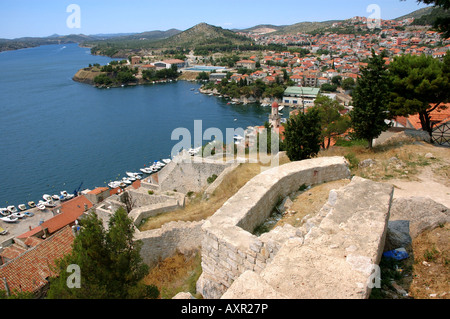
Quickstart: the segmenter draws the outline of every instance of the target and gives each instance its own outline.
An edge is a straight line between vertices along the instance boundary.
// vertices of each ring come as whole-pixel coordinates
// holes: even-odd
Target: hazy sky
[[[375,4],[379,6],[382,19],[393,19],[424,7],[415,0],[307,0],[283,0],[279,1],[271,0],[155,0],[68,0],[0,0],[0,38],[14,38],[28,36],[48,36],[56,33],[61,35],[74,34],[122,33],[158,30],[167,30],[173,28],[185,30],[200,22],[204,22],[229,29],[238,28],[246,28],[261,24],[272,24],[277,25],[292,24],[305,21],[318,21],[347,19],[356,16],[369,16],[373,11],[367,12],[368,5]],[[72,4],[76,4],[80,9],[80,28],[70,28],[67,23],[68,18],[75,12],[67,12],[67,7]]]

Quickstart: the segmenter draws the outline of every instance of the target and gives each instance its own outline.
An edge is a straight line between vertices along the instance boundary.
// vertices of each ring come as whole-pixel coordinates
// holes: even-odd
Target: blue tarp
[[[401,260],[405,259],[409,257],[408,253],[403,249],[396,249],[394,250],[388,251],[384,253],[383,254],[384,257],[388,258],[392,258],[397,260]]]

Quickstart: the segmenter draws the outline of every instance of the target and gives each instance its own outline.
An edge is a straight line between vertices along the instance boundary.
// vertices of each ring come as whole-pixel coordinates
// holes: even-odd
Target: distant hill
[[[231,31],[238,32],[243,32],[247,33],[251,32],[262,33],[266,33],[278,31],[287,26],[286,25],[280,26],[279,26],[268,24],[261,24],[250,28],[244,29],[234,29]],[[265,30],[267,32],[265,32],[261,30]],[[269,30],[273,30],[274,31],[269,31]]]
[[[333,23],[339,22],[342,20],[329,20],[331,21],[315,22],[302,22],[287,26],[284,27],[280,30],[275,33],[278,34],[283,35],[287,34],[308,33],[316,30],[325,28],[329,27],[333,25]]]
[[[433,11],[434,7],[426,7],[412,12],[406,15],[404,15],[393,20],[400,21],[401,21],[406,19],[411,18],[417,19],[422,17],[422,16],[430,14]]]
[[[113,41],[117,41],[138,40],[142,41],[145,40],[149,40],[154,41],[163,39],[168,38],[177,34],[181,33],[182,31],[175,29],[169,29],[171,30],[164,31],[158,30],[139,33],[130,34],[126,35],[121,35],[113,37],[110,37],[106,40]]]
[[[447,11],[442,8],[438,7],[431,7],[429,11],[426,13],[414,19],[413,25],[429,25],[433,26],[438,19],[450,19],[450,11]]]
[[[268,33],[270,32],[260,32],[263,31],[268,31],[272,28],[271,35],[282,35],[302,33],[306,33],[325,28],[331,26],[334,22],[339,22],[342,20],[329,20],[331,21],[317,22],[302,22],[290,25],[283,25],[279,26],[268,24],[264,24],[255,26],[250,28],[244,29],[239,30],[235,29],[232,31],[244,32],[248,33],[252,32],[261,33]],[[268,28],[269,30],[263,30]]]
[[[170,47],[180,47],[194,49],[201,46],[220,45],[230,45],[249,44],[252,42],[247,38],[237,34],[235,32],[215,26],[204,23],[200,23],[186,30],[167,39],[155,42],[156,46],[167,48]]]
[[[213,49],[217,51],[226,50],[230,50],[240,45],[246,45],[250,46],[252,42],[249,38],[242,36],[230,30],[204,23],[200,23],[184,31],[173,29],[166,31],[154,31],[135,34],[130,36],[120,37],[99,41],[87,41],[82,44],[92,47],[91,51],[95,54],[124,58],[132,54],[138,54],[143,50],[153,50],[157,49],[168,50],[185,50],[183,51],[195,50],[200,54],[206,54]]]
[[[54,34],[48,37],[25,37],[13,39],[0,39],[0,51],[14,50],[26,48],[35,47],[43,45],[58,44],[77,43],[81,43],[81,42],[98,40],[99,38],[92,36],[88,36],[81,34],[75,35],[75,34],[63,36]]]

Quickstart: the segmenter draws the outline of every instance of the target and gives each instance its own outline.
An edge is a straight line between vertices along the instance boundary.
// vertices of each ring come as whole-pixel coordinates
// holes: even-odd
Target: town
[[[107,187],[79,190],[70,199],[48,198],[46,207],[25,209],[29,213],[9,212],[18,216],[15,223],[2,223],[0,249],[0,288],[9,296],[15,293],[28,293],[44,299],[50,286],[49,279],[57,275],[49,263],[68,254],[80,231],[79,222],[91,212],[97,213],[106,230],[117,209],[124,209],[132,220],[136,238],[143,242],[141,254],[145,263],[154,267],[162,260],[180,252],[202,252],[204,259],[201,265],[205,267],[197,285],[209,299],[220,298],[225,292],[234,297],[240,297],[239,284],[246,285],[250,282],[248,270],[259,271],[277,266],[275,256],[284,246],[305,240],[293,227],[287,226],[257,238],[244,227],[253,228],[262,217],[249,218],[252,210],[243,199],[255,201],[258,213],[269,207],[282,207],[288,215],[288,195],[324,183],[351,178],[350,170],[355,154],[342,157],[319,158],[306,168],[292,161],[282,171],[286,179],[281,181],[271,171],[256,181],[250,178],[241,191],[230,194],[230,202],[223,200],[214,219],[212,214],[184,220],[173,218],[155,230],[142,228],[148,219],[181,210],[198,198],[207,202],[239,166],[224,162],[220,154],[202,160],[200,166],[189,162],[200,151],[191,149],[177,155],[189,161],[176,162],[172,159],[166,159],[157,172],[129,173],[133,180],[125,185],[122,181]],[[255,46],[277,48],[261,50],[235,50],[231,52],[213,52],[208,55],[196,54],[195,50],[168,53],[163,51],[149,50],[112,63],[106,66],[92,65],[77,72],[73,80],[95,85],[100,88],[132,86],[139,84],[152,85],[182,80],[198,82],[202,85],[196,93],[207,94],[228,100],[227,105],[259,104],[270,108],[270,115],[265,121],[280,134],[284,133],[286,120],[281,118],[283,109],[289,109],[290,115],[308,112],[323,96],[340,104],[339,115],[346,115],[353,110],[353,91],[364,69],[368,66],[373,54],[385,54],[384,63],[387,67],[398,57],[405,55],[426,56],[442,61],[450,51],[450,38],[444,38],[443,33],[412,25],[414,18],[402,20],[381,20],[375,29],[367,27],[371,21],[364,17],[354,17],[314,33],[276,34],[276,30],[265,27],[238,34],[251,40]],[[364,181],[358,177],[344,190],[352,195],[339,197],[343,201],[354,197],[368,205],[370,192],[377,192],[384,202],[375,204],[381,224],[387,221],[394,188],[384,187]],[[389,126],[393,129],[378,139],[379,143],[399,132],[430,142],[429,136],[422,134],[423,120],[417,115],[390,118]],[[435,129],[448,125],[450,118],[448,104],[446,108],[433,110],[430,115]],[[238,212],[242,215],[234,215],[236,225],[226,224],[236,237],[222,234],[222,218]],[[266,126],[248,127],[245,138],[254,131],[261,133]],[[268,271],[266,275],[275,288],[278,279]],[[439,223],[448,222],[448,214],[439,206],[442,215]],[[327,205],[338,197],[342,193],[332,191]],[[297,185],[297,170],[305,181],[304,185]],[[385,235],[384,225],[377,228],[380,238]],[[285,288],[283,294],[273,293],[275,297],[285,297],[289,289]],[[380,254],[375,247],[366,246],[376,256]],[[339,138],[327,136],[333,146]],[[321,218],[330,223],[329,215],[324,213]],[[223,278],[216,277],[218,269],[225,274]],[[367,298],[371,290],[366,290],[360,295]],[[242,199],[242,213],[237,200]],[[391,157],[389,161],[400,161],[397,157]],[[365,168],[357,163],[353,169]],[[238,249],[248,246],[244,254]],[[238,241],[248,238],[245,245]],[[234,264],[242,259],[243,266]],[[449,146],[446,139],[441,145]],[[252,260],[251,269],[246,266]],[[351,130],[346,127],[343,133]]]

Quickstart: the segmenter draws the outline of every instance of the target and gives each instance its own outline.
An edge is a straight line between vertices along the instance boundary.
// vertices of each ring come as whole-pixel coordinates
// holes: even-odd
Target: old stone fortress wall
[[[253,234],[254,229],[269,217],[275,205],[304,185],[313,185],[338,180],[351,178],[346,160],[342,157],[325,157],[290,163],[264,171],[252,179],[232,197],[210,218],[197,222],[171,222],[155,230],[136,232],[136,239],[143,242],[141,254],[145,262],[151,266],[177,252],[186,253],[200,250],[202,258],[202,274],[197,283],[197,290],[206,299],[291,298],[367,298],[377,278],[376,269],[384,249],[394,189],[392,185],[374,182],[356,177],[352,178],[350,183],[340,189],[331,191],[327,202],[316,216],[306,220],[302,227],[298,228],[288,225],[276,228],[258,237]],[[149,183],[143,182],[141,189],[133,190],[131,195],[139,204],[129,213],[137,226],[144,218],[176,209],[184,206],[184,194],[187,190],[204,191],[207,197],[237,165],[220,161],[209,160],[202,163],[171,163],[160,180]],[[97,212],[105,218],[120,204],[119,198],[111,197]],[[209,188],[205,179],[213,174],[220,176]],[[441,222],[450,220],[447,210],[439,216]],[[191,298],[190,294],[180,294],[175,298]],[[150,189],[157,191],[157,195],[147,195]],[[174,192],[174,188],[180,189],[186,187],[180,192]],[[187,177],[189,184],[183,184]]]

